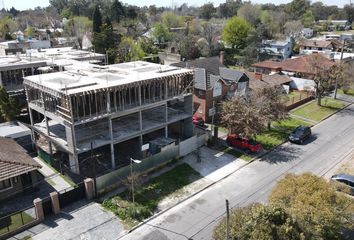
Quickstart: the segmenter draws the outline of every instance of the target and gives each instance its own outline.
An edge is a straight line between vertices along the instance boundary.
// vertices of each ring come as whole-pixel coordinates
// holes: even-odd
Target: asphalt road
[[[316,126],[312,130],[314,136],[303,145],[298,145],[287,143],[284,144],[260,159],[246,166],[240,170],[206,190],[173,208],[143,225],[121,239],[144,240],[150,240],[211,239],[213,229],[225,213],[225,199],[228,199],[231,207],[245,206],[254,202],[266,202],[269,194],[276,183],[280,179],[288,172],[296,173],[311,172],[320,176],[323,176],[335,166],[341,163],[345,158],[354,148],[354,104],[334,115]]]

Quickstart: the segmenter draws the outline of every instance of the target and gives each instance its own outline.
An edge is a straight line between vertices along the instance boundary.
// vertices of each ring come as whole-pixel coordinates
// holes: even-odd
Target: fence
[[[206,143],[209,138],[209,131],[203,134],[199,134],[190,138],[180,142],[179,145],[172,145],[165,149],[161,152],[145,159],[139,164],[133,164],[133,171],[142,173],[156,168],[162,165],[167,163],[172,160],[187,155]],[[122,184],[122,180],[130,175],[130,166],[126,166],[111,172],[102,176],[96,178],[96,186],[98,194],[101,194],[118,187]]]
[[[58,195],[60,206],[61,208],[66,206],[70,204],[85,198],[85,187],[83,182],[81,183],[79,183],[75,188],[68,190],[70,191],[65,190],[61,191]]]
[[[36,215],[35,209],[33,205],[32,207],[26,208],[20,211],[13,213],[10,215],[0,218],[0,240],[5,239],[6,239],[12,235],[20,232],[27,228],[32,226],[38,223],[39,221]]]
[[[314,97],[314,93],[312,92],[308,92],[308,91],[306,92],[295,92],[295,95],[289,97],[289,99],[286,105],[288,110],[290,110],[299,106],[305,103],[311,101]]]

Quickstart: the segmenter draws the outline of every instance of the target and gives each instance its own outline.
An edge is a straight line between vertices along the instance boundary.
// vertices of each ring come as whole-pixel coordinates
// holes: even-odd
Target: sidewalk
[[[49,183],[55,190],[59,192],[65,189],[71,189],[72,187],[62,176],[59,172],[56,171],[51,168],[41,159],[37,157],[33,158],[36,162],[42,166],[42,168],[38,171],[45,177],[45,181]]]

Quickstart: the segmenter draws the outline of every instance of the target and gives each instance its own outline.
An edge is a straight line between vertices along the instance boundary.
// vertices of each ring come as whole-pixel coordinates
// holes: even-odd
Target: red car
[[[203,119],[199,117],[195,116],[192,117],[193,124],[203,127],[205,124]]]
[[[228,135],[226,140],[228,144],[228,145],[239,148],[246,149],[246,151],[251,152],[259,152],[262,148],[261,144],[251,139],[242,138],[240,137],[236,134],[232,134]]]

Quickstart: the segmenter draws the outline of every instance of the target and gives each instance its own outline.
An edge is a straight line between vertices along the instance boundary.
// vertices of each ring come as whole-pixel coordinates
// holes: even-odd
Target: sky
[[[167,6],[176,5],[180,5],[185,2],[186,2],[191,6],[195,5],[199,6],[205,3],[209,2],[213,2],[216,7],[221,3],[225,2],[225,0],[147,0],[143,1],[139,0],[121,0],[121,2],[139,6],[146,5]],[[30,8],[34,8],[38,6],[45,7],[49,5],[49,0],[0,0],[0,8],[4,7],[8,9],[14,6],[16,9],[23,10]],[[320,1],[327,5],[337,5],[340,7],[350,2],[350,0],[315,0]],[[276,4],[287,3],[292,0],[252,0],[253,3],[268,3],[270,2]]]

